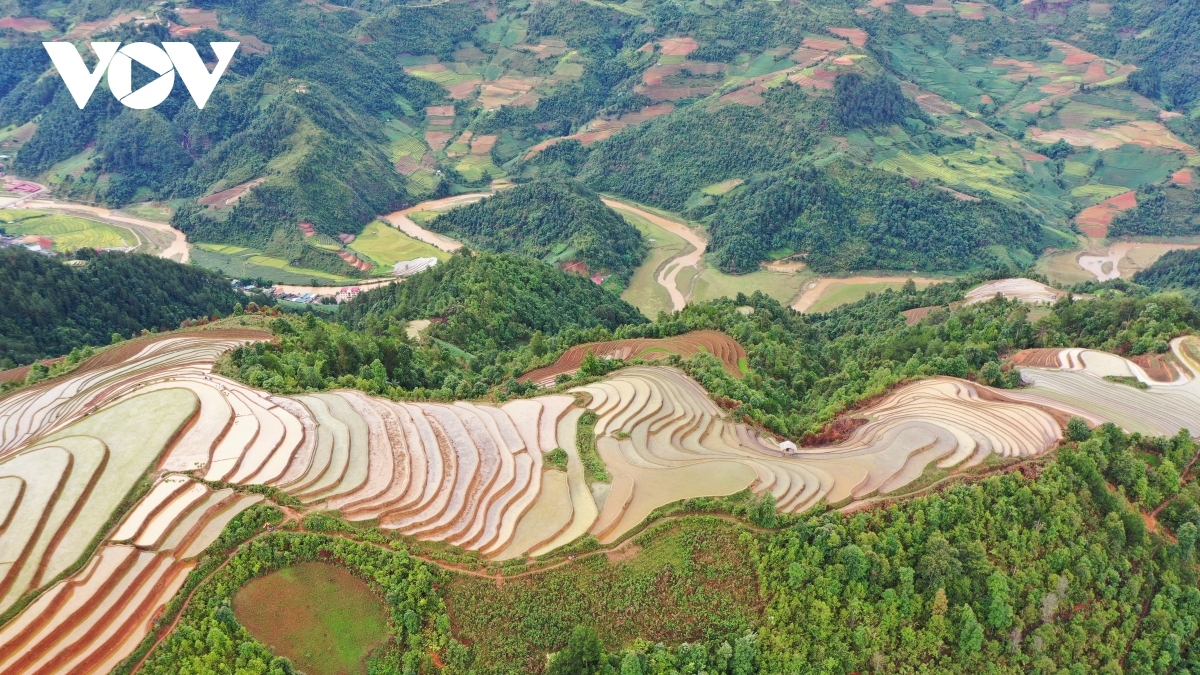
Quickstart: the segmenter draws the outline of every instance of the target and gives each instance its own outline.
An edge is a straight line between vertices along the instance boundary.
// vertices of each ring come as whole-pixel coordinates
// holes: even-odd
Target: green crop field
[[[138,238],[128,229],[73,216],[32,211],[6,211],[0,212],[0,225],[10,236],[33,235],[50,237],[54,243],[54,249],[58,251],[70,251],[82,248],[104,249],[109,248],[136,247],[139,242]]]
[[[311,675],[336,675],[367,672],[365,658],[371,650],[385,641],[388,635],[386,611],[380,599],[373,594],[368,586],[341,567],[319,563],[305,563],[283,569],[250,582],[233,596],[233,608],[238,621],[258,639]]]
[[[1177,153],[1145,148],[1134,144],[1125,144],[1119,148],[1101,153],[1103,165],[1097,168],[1094,174],[1094,180],[1108,185],[1123,186],[1132,189],[1163,181],[1173,172],[1183,165]]]
[[[808,308],[807,313],[817,313],[829,311],[839,306],[862,300],[868,293],[878,293],[888,289],[899,290],[905,283],[904,281],[890,282],[849,283],[836,282],[831,284],[820,297]],[[913,280],[919,290],[931,285],[928,281]]]
[[[740,292],[750,295],[755,291],[760,291],[782,303],[786,304],[798,294],[802,285],[813,276],[809,272],[787,273],[762,270],[740,275],[732,275],[722,272],[706,261],[704,267],[695,277],[693,294],[691,300],[700,302],[725,297],[734,297]],[[685,290],[688,286],[680,274],[680,288]]]
[[[353,282],[354,279],[322,271],[296,267],[281,259],[267,256],[256,250],[230,245],[198,244],[191,249],[192,263],[204,268],[221,271],[228,276],[262,278],[276,283],[301,285],[320,284],[339,284]]]
[[[380,221],[375,221],[368,225],[363,231],[348,247],[352,250],[361,254],[377,265],[388,268],[398,262],[424,257],[435,257],[442,261],[450,258],[449,254],[426,243],[419,241]]]

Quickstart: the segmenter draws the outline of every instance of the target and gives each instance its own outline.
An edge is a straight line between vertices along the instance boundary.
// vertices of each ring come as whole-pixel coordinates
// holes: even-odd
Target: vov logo
[[[99,60],[91,73],[73,44],[66,42],[42,42],[79,109],[84,108],[102,77],[107,71],[109,91],[125,106],[135,109],[148,109],[157,106],[169,96],[174,86],[175,74],[179,74],[198,108],[203,108],[240,44],[236,42],[209,42],[218,60],[212,73],[206,68],[194,45],[186,42],[163,42],[161,48],[151,43],[139,42],[121,46],[120,42],[93,42],[89,44]],[[132,92],[132,64],[134,60],[159,74],[159,78]]]

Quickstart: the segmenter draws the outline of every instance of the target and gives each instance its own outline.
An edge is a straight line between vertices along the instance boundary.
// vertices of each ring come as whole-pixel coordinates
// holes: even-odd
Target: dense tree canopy
[[[429,223],[430,229],[463,239],[469,244],[487,251],[520,253],[540,259],[556,261],[582,261],[590,273],[616,276],[626,282],[645,255],[645,247],[640,232],[621,216],[603,204],[598,195],[572,180],[547,179],[517,186],[503,191],[485,200],[446,212]]]
[[[23,364],[39,358],[63,355],[77,347],[109,344],[115,332],[125,337],[145,329],[176,329],[184,319],[231,313],[235,305],[248,299],[219,275],[171,261],[140,254],[81,252],[87,263],[83,268],[70,268],[60,260],[32,253],[20,247],[0,249],[0,363]]]
[[[846,169],[839,170],[799,169],[771,175],[748,185],[743,192],[721,201],[711,221],[711,249],[720,268],[733,272],[754,271],[773,249],[806,253],[807,264],[816,271],[831,272],[861,269],[943,270],[962,269],[995,261],[995,254],[989,247],[1024,249],[1036,254],[1042,228],[1027,214],[995,201],[966,202],[932,185],[918,183],[881,171]]]

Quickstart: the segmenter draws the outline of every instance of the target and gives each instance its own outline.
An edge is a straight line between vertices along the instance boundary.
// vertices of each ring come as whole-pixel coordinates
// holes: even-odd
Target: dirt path
[[[383,279],[349,283],[336,286],[304,286],[298,285],[276,284],[273,287],[277,293],[300,295],[310,293],[320,296],[333,296],[345,290],[356,288],[363,290],[368,290],[391,284],[399,280],[399,276]]]
[[[697,268],[707,246],[707,242],[693,229],[681,223],[612,199],[602,198],[603,203],[614,210],[623,211],[636,215],[680,237],[693,246],[695,250],[681,254],[666,261],[655,280],[668,291],[674,311],[684,309],[688,298],[679,290],[676,280],[680,271],[688,267]]]
[[[464,245],[459,241],[431,231],[421,226],[411,219],[407,214],[423,211],[437,211],[472,203],[494,194],[494,192],[464,194],[420,203],[411,207],[383,216],[384,220],[411,237],[434,246],[446,252],[454,252]]]
[[[1093,275],[1099,281],[1105,281],[1120,278],[1121,274],[1120,263],[1132,250],[1141,248],[1152,249],[1157,254],[1154,259],[1173,249],[1197,249],[1197,244],[1175,244],[1143,243],[1127,241],[1115,243],[1104,254],[1096,254],[1088,252],[1080,254],[1077,258],[1077,264],[1083,269]]]
[[[831,285],[838,283],[851,285],[860,284],[883,283],[903,283],[910,279],[918,283],[937,283],[938,280],[926,278],[907,276],[859,276],[846,278],[822,277],[809,282],[803,287],[799,295],[792,305],[792,309],[801,312],[805,312],[817,302]]]
[[[44,200],[33,200],[23,205],[29,209],[53,210],[71,212],[105,221],[134,225],[161,232],[172,234],[174,238],[171,244],[159,253],[159,257],[173,260],[183,263],[189,262],[190,256],[185,235],[180,231],[166,224],[133,217],[118,213],[105,208],[93,206]]]

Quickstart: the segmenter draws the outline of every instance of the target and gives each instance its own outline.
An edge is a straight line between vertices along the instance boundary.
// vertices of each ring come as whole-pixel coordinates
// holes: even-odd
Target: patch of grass
[[[635,271],[621,298],[638,308],[645,316],[654,317],[660,312],[668,312],[672,310],[669,294],[656,280],[659,268],[669,259],[692,250],[692,246],[681,238],[640,217],[623,211],[621,215],[631,224],[638,228],[649,250],[647,257]]]
[[[730,275],[724,273],[707,263],[703,270],[697,275],[691,300],[699,302],[725,297],[733,298],[740,292],[750,295],[757,289],[783,303],[787,303],[797,295],[805,282],[812,278],[811,272],[785,273],[762,270],[742,275]],[[681,288],[686,288],[686,284],[680,283]]]
[[[428,244],[415,239],[380,221],[376,221],[369,224],[363,231],[348,247],[352,250],[365,256],[372,262],[382,267],[389,268],[398,262],[424,257],[435,257],[441,260],[448,260],[451,255]]]
[[[577,429],[577,448],[580,459],[584,467],[586,478],[588,483],[600,482],[607,483],[612,480],[606,469],[605,465],[596,448],[596,437],[594,431],[598,418],[594,411],[588,410],[580,418]]]
[[[508,580],[499,588],[494,580],[455,574],[444,590],[454,635],[472,646],[482,672],[540,672],[544,667],[546,654],[561,649],[576,624],[593,626],[609,650],[628,645],[637,637],[669,644],[722,640],[756,627],[763,611],[757,576],[744,529],[735,524],[709,517],[700,516],[654,525],[632,540],[635,548],[625,555],[592,555],[556,569]]]
[[[381,602],[366,584],[341,567],[319,563],[302,563],[253,580],[233,596],[233,608],[238,621],[256,638],[271,647],[276,653],[289,659],[305,672],[315,675],[338,675],[342,673],[367,673],[365,657],[375,647],[383,643],[388,636],[387,615]]]
[[[543,466],[547,468],[563,471],[567,471],[568,456],[565,450],[561,447],[557,447],[549,453],[543,456]]]
[[[1103,376],[1106,381],[1112,382],[1129,386],[1142,390],[1148,390],[1149,386],[1135,377],[1129,376]]]

